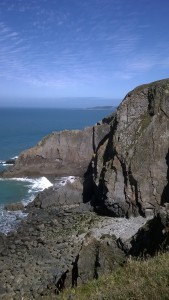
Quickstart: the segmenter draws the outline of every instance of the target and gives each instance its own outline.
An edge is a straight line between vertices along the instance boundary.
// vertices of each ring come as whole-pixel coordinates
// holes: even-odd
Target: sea
[[[67,109],[45,108],[0,108],[0,170],[10,167],[5,162],[12,158],[17,158],[21,152],[35,145],[45,136],[55,131],[78,129],[82,129],[95,124],[103,118],[111,113],[114,109]],[[12,212],[5,210],[4,207],[7,203],[21,202],[25,205],[34,199],[37,193],[51,186],[52,184],[46,177],[39,178],[22,178],[0,179],[0,232],[7,234],[12,230],[14,230],[23,218],[27,215],[20,211]],[[61,178],[57,180],[58,185],[65,183],[70,178]]]

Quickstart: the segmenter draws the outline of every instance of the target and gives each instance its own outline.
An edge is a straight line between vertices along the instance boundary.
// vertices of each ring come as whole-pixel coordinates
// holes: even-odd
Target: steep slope
[[[94,190],[92,202],[96,209],[102,212],[117,216],[129,216],[132,214],[136,215],[140,214],[145,215],[154,214],[154,212],[159,210],[159,206],[169,200],[168,194],[169,190],[168,180],[169,148],[169,79],[166,79],[138,87],[129,93],[118,108],[115,116],[111,123],[111,131],[109,136],[101,146],[97,150],[91,165]]]
[[[26,211],[28,215],[15,232],[11,233],[7,236],[0,234],[0,298],[7,299],[38,299],[45,297],[49,300],[65,287],[74,287],[101,275],[111,272],[124,263],[128,255],[143,257],[156,254],[160,250],[169,250],[169,245],[169,185],[168,181],[169,145],[169,78],[136,88],[126,96],[116,113],[94,126],[81,131],[66,131],[52,134],[41,141],[37,146],[22,153],[12,169],[4,173],[4,176],[14,176],[40,174],[58,175],[65,174],[71,175],[82,174],[84,169],[87,169],[84,178],[77,178],[72,182],[68,182],[63,186],[54,186],[37,195],[34,201],[28,205]],[[115,218],[107,216],[101,216],[92,211],[91,206],[82,202],[90,202],[99,213],[115,216],[135,216],[140,214],[147,217]],[[152,219],[148,216],[158,212]],[[152,287],[157,286],[155,278]]]
[[[52,175],[56,176],[67,175],[82,176],[86,170],[83,195],[85,203],[91,200],[92,204],[99,212],[109,214],[113,216],[148,215],[152,215],[159,210],[160,205],[168,202],[169,186],[168,182],[169,146],[169,79],[159,81],[141,86],[128,93],[115,113],[109,117],[102,120],[98,125],[81,130],[56,132],[46,137],[33,148],[26,151],[21,154],[13,167],[3,174],[6,177],[44,175]],[[90,192],[89,186],[93,186]]]
[[[99,124],[101,125],[86,128],[83,130],[67,130],[59,132],[54,132],[46,137],[42,140],[34,147],[23,152],[16,161],[14,166],[5,172],[3,176],[6,177],[25,176],[52,175],[57,176],[64,175],[62,176],[71,175],[83,175],[83,174],[89,163],[96,148],[105,135],[109,133],[110,129],[109,125],[105,124]]]

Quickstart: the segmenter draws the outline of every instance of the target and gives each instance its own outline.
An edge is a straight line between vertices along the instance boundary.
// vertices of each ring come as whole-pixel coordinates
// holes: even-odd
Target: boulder
[[[118,248],[115,237],[107,234],[101,236],[100,241],[91,236],[93,235],[87,234],[83,243],[81,251],[79,253],[78,258],[76,262],[78,271],[77,284],[83,284],[92,279],[97,279],[104,274],[110,273],[125,262],[126,259],[124,253]]]
[[[73,287],[81,285],[91,280],[96,279],[105,274],[109,274],[118,267],[123,265],[126,261],[126,257],[123,251],[119,249],[117,245],[115,236],[105,235],[101,235],[100,239],[96,239],[92,234],[88,233],[85,237],[80,250],[74,261],[71,268],[66,270],[66,272],[62,274],[58,281],[56,284],[60,292],[64,288]]]
[[[127,255],[146,257],[152,256],[162,251],[168,251],[169,249],[169,209],[166,207],[162,207],[159,211],[155,217],[147,222],[144,226],[140,228],[136,234],[130,239],[124,243],[123,247],[121,247],[124,251],[126,250]]]
[[[59,210],[57,211],[68,209],[73,209],[83,204],[83,183],[81,178],[75,178],[72,182],[68,180],[65,184],[58,187],[57,185],[44,190],[44,191],[39,193],[36,197],[33,202],[32,202],[27,206],[27,210],[29,210],[34,207],[36,208],[45,209],[55,208]],[[87,210],[87,205],[85,207]]]

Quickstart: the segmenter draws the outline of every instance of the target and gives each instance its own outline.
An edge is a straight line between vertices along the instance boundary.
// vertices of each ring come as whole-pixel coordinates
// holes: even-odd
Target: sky
[[[110,105],[117,106],[127,93],[138,85],[169,77],[169,0],[163,0],[54,0],[0,0],[0,106],[23,106],[80,107],[100,105]]]

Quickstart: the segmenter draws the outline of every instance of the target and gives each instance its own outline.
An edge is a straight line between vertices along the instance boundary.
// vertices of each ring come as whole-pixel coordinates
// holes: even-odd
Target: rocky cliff
[[[98,148],[91,164],[93,185],[93,197],[92,202],[96,209],[103,213],[108,213],[114,216],[127,216],[140,214],[144,216],[153,214],[160,209],[158,208],[169,200],[168,170],[169,158],[169,79],[166,79],[138,87],[129,93],[118,108],[114,117],[111,121],[111,130],[109,135],[105,141]],[[91,172],[87,177],[91,177]]]
[[[46,137],[42,140],[33,148],[27,150],[23,152],[15,162],[14,166],[4,173],[4,177],[27,176],[33,176],[50,175],[57,176],[76,175],[74,176],[80,175],[82,176],[90,161],[100,141],[109,133],[110,129],[109,125],[104,123],[91,127],[86,128],[83,130],[67,130],[60,132],[54,132]]]
[[[169,183],[168,185],[169,143],[169,78],[138,87],[127,94],[115,113],[104,119],[96,125],[82,130],[55,132],[46,137],[34,147],[22,153],[16,161],[14,166],[4,173],[5,177],[48,175],[58,176],[65,175],[83,176],[86,169],[83,194],[83,200],[86,202],[90,201],[97,211],[115,216],[146,215],[154,215],[161,205],[168,201]],[[89,192],[89,186],[92,187]]]
[[[169,145],[169,79],[138,87],[127,95],[115,114],[102,120],[99,124],[81,131],[67,131],[54,133],[45,138],[35,147],[22,153],[11,169],[3,174],[4,176],[37,175],[81,175],[86,170],[84,178],[78,177],[62,186],[54,185],[36,196],[34,201],[27,206],[26,211],[28,215],[15,232],[11,232],[8,236],[0,234],[0,299],[42,299],[46,296],[50,299],[66,287],[74,287],[94,278],[99,278],[101,274],[106,274],[124,264],[128,255],[137,256],[154,255],[160,250],[169,250],[169,244],[169,185],[168,181]],[[100,213],[100,216],[94,212],[93,208]]]

